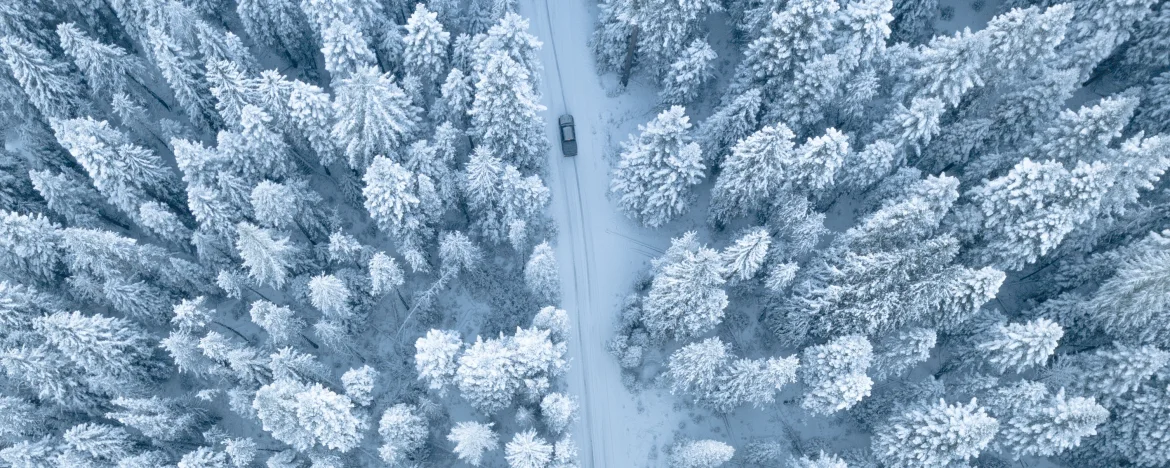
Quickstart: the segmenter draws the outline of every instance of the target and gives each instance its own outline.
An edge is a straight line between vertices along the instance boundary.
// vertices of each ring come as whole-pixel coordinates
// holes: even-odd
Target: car
[[[566,114],[559,117],[559,125],[561,136],[561,141],[562,151],[565,156],[576,156],[578,152],[577,147],[577,142],[575,136],[575,129],[573,116]]]

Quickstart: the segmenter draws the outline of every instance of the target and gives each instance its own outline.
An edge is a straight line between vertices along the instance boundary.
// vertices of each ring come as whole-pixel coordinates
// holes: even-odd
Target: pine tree
[[[367,364],[361,367],[347,371],[342,375],[341,380],[344,387],[346,396],[360,406],[369,406],[373,400],[373,394],[378,376],[378,372]]]
[[[763,94],[759,88],[751,88],[721,106],[699,126],[696,138],[702,145],[706,161],[712,164],[723,165],[723,158],[728,148],[748,137],[758,127],[763,101]],[[775,126],[782,127],[782,123]]]
[[[953,107],[958,105],[964,95],[973,89],[984,86],[984,80],[980,73],[984,70],[990,46],[989,38],[983,34],[975,34],[966,29],[957,33],[953,36],[938,36],[918,52],[920,64],[913,73],[920,89],[916,94],[940,99]]]
[[[381,251],[373,255],[369,261],[368,268],[371,280],[371,293],[375,295],[383,295],[402,286],[405,282],[405,275],[402,269],[394,259]]]
[[[538,436],[535,430],[529,430],[517,433],[505,446],[505,457],[511,468],[539,468],[546,467],[552,459],[553,451],[553,446],[544,439]]]
[[[763,85],[769,94],[784,85],[785,79],[802,64],[824,54],[831,39],[834,19],[839,9],[837,1],[798,0],[787,4],[783,11],[766,13],[769,18],[759,33],[746,48],[743,61],[736,71],[732,89],[745,89],[754,84]]]
[[[418,339],[415,344],[416,349],[415,364],[420,380],[426,381],[429,388],[436,391],[441,395],[445,394],[446,388],[454,383],[454,379],[459,365],[457,358],[462,350],[463,342],[457,332],[431,329],[425,336]]]
[[[803,350],[801,360],[802,364],[798,371],[800,377],[809,389],[802,402],[802,406],[815,414],[829,414],[852,407],[870,394],[872,380],[865,375],[873,360],[873,347],[865,337],[857,335],[848,335],[830,341],[823,345],[811,346]]]
[[[1063,356],[1048,376],[1047,381],[1055,387],[1063,387],[1073,394],[1091,396],[1108,406],[1138,389],[1146,382],[1170,363],[1170,353],[1151,345],[1137,346],[1129,346],[1115,342],[1112,346],[1101,348],[1094,351]],[[1084,375],[1092,375],[1093,379],[1084,379]]]
[[[38,400],[52,402],[64,408],[73,409],[91,409],[98,403],[98,395],[84,382],[83,378],[74,367],[60,365],[66,358],[54,349],[46,346],[33,347],[21,346],[0,351],[0,366],[14,383],[31,391]]]
[[[336,89],[337,97],[334,103],[336,122],[332,129],[332,137],[343,147],[351,168],[363,172],[375,155],[392,154],[416,132],[419,124],[420,110],[412,104],[390,75],[378,74],[374,68],[361,67],[350,77],[340,80]]]
[[[529,20],[512,11],[500,11],[491,15],[498,19],[486,32],[483,36],[478,36],[474,45],[471,70],[476,74],[482,75],[495,54],[502,53],[520,66],[525,73],[532,90],[540,90],[540,75],[543,69],[537,55],[542,43],[529,32]],[[493,3],[496,10],[515,9],[506,7],[507,3],[514,0],[485,0]]]
[[[495,451],[498,447],[498,436],[492,429],[493,423],[481,423],[473,421],[462,421],[454,425],[446,439],[456,444],[453,450],[459,459],[473,466],[480,466],[485,452]]]
[[[89,374],[127,384],[147,382],[153,361],[150,351],[151,340],[145,332],[135,328],[128,320],[96,315],[86,316],[76,312],[68,313],[58,312],[51,315],[34,319],[34,328],[38,331],[67,358]]]
[[[663,258],[656,261],[660,265],[644,304],[642,320],[651,335],[657,339],[675,339],[680,340],[701,335],[718,325],[723,320],[724,310],[728,304],[727,293],[721,288],[725,281],[723,277],[723,262],[717,251],[697,245],[694,232],[689,232],[681,238],[675,239]]]
[[[241,114],[244,107],[257,100],[256,80],[246,75],[239,65],[228,61],[217,60],[208,62],[206,77],[210,92],[215,99],[215,108],[226,124],[235,131],[241,126]]]
[[[288,306],[280,306],[264,300],[259,300],[252,303],[249,310],[251,320],[266,331],[274,345],[281,345],[291,343],[302,332],[306,325],[303,319],[296,317],[295,313]]]
[[[321,52],[325,59],[325,68],[332,76],[344,79],[360,73],[364,69],[371,68],[376,62],[375,53],[370,47],[364,34],[357,24],[339,19],[334,19],[320,31],[322,42]]]
[[[873,380],[880,382],[888,379],[902,376],[907,371],[930,358],[931,352],[937,342],[937,334],[934,329],[917,327],[900,330],[897,334],[883,339],[876,344],[872,370]]]
[[[56,29],[61,47],[81,72],[90,88],[104,97],[126,90],[127,82],[135,80],[145,69],[139,59],[118,46],[103,43],[89,37],[73,23],[60,23]]]
[[[771,243],[771,236],[765,228],[754,228],[746,232],[731,245],[727,246],[722,253],[724,269],[733,281],[746,281],[756,276],[760,271],[768,255],[768,250]]]
[[[455,376],[455,382],[464,398],[475,408],[485,414],[493,414],[512,405],[513,395],[519,390],[522,384],[515,376],[516,372],[513,354],[502,339],[483,340],[478,338],[458,359],[459,364]]]
[[[68,449],[90,459],[98,462],[113,463],[131,455],[134,445],[131,435],[124,429],[120,427],[96,423],[82,423],[72,427],[65,432],[62,437]]]
[[[1070,171],[1058,162],[1052,161],[1037,163],[1025,158],[1005,176],[985,182],[971,191],[969,195],[983,218],[974,220],[982,229],[979,234],[983,237],[979,253],[980,260],[1002,269],[1017,269],[1036,260],[1058,245],[1076,226],[1084,222],[1097,207],[1108,186],[1104,165],[1100,163],[1090,164],[1080,162]]]
[[[345,321],[354,317],[351,299],[352,293],[343,281],[334,275],[321,274],[313,277],[308,284],[310,303],[316,308],[321,311],[326,318],[339,321]]]
[[[745,403],[757,408],[765,408],[775,402],[776,393],[786,385],[795,382],[799,362],[797,358],[791,356],[784,358],[750,359],[739,359],[732,361],[720,375],[718,387],[711,396],[712,405],[720,412],[729,413]]]
[[[1170,396],[1164,385],[1144,385],[1135,394],[1122,400],[1112,411],[1111,419],[1102,427],[1100,432],[1109,436],[1112,442],[1106,445],[1106,449],[1123,461],[1139,466],[1157,466],[1170,460],[1170,452],[1162,422],[1167,416],[1167,400]]]
[[[57,457],[59,450],[56,443],[51,436],[46,436],[36,441],[24,440],[0,450],[0,459],[11,466],[25,468],[48,468],[56,466]]]
[[[237,234],[236,247],[244,261],[243,266],[249,270],[249,275],[258,285],[268,285],[278,288],[282,288],[289,277],[290,269],[297,263],[298,249],[291,244],[287,236],[279,237],[269,230],[260,228],[246,222],[241,222],[236,226]]]
[[[478,147],[465,166],[463,177],[463,192],[473,217],[473,226],[477,232],[493,242],[502,242],[506,239],[510,240],[514,228],[519,226],[526,235],[527,225],[536,225],[538,216],[550,200],[550,192],[538,175],[524,177],[516,167],[505,163],[482,147]]]
[[[222,126],[220,119],[213,113],[214,107],[209,98],[209,88],[193,52],[187,49],[175,38],[157,27],[148,27],[149,42],[152,47],[152,54],[156,64],[162,75],[173,91],[176,99],[185,113],[195,125],[203,129],[216,130]]]
[[[332,129],[336,115],[329,96],[325,91],[316,86],[299,81],[293,81],[288,99],[289,117],[296,129],[308,141],[309,145],[323,166],[329,166],[338,158],[342,150],[332,136]]]
[[[977,456],[990,443],[997,433],[1000,425],[997,420],[987,415],[986,410],[977,406],[975,400],[966,405],[949,405],[941,399],[938,404],[913,408],[890,419],[883,428],[876,431],[873,441],[873,451],[880,461],[889,467],[944,467],[958,461],[964,461]]]
[[[679,106],[674,106],[659,114],[656,119],[645,125],[639,126],[640,135],[631,137],[623,146],[620,163],[615,171],[610,190],[620,195],[620,207],[629,215],[649,227],[658,227],[684,213],[693,197],[691,188],[702,180],[704,173],[703,160],[699,146],[691,141],[687,133],[690,128],[689,120],[684,114],[685,110]]]
[[[426,175],[412,173],[390,159],[380,156],[374,158],[363,178],[365,185],[363,192],[366,208],[379,227],[390,234],[398,243],[400,252],[415,249],[421,249],[435,237],[434,225],[442,214],[442,201],[438,195],[433,181]]]
[[[1055,50],[1065,39],[1066,30],[1074,16],[1074,7],[1069,4],[1057,4],[1042,9],[1038,7],[1016,8],[992,18],[986,29],[979,33],[989,37],[988,58],[1000,75],[1021,76],[1055,61]]]
[[[236,11],[248,36],[257,42],[277,50],[296,64],[305,67],[312,67],[312,50],[307,45],[314,43],[308,18],[295,2],[290,0],[242,0],[237,3]]]
[[[150,150],[132,143],[127,136],[104,121],[97,121],[87,118],[54,122],[53,128],[58,141],[86,171],[98,191],[123,212],[133,217],[138,215],[140,203],[153,199],[170,204],[175,197],[173,185],[175,181],[173,172],[159,156]]]
[[[627,0],[602,0],[599,4],[599,10],[596,27],[589,42],[599,72],[604,73],[622,70],[626,58],[628,44],[634,31],[637,26],[634,14],[634,3]]]
[[[1132,0],[1119,3],[1100,4],[1095,2],[1079,1],[1074,3],[1075,13],[1066,38],[1058,50],[1058,56],[1064,68],[1073,68],[1079,71],[1081,84],[1090,77],[1099,63],[1113,53],[1114,49],[1130,38],[1133,25],[1146,17],[1155,1],[1147,0]]]
[[[379,453],[383,461],[393,464],[402,462],[406,456],[421,449],[426,441],[428,433],[427,422],[422,416],[418,414],[418,410],[414,405],[398,404],[387,409],[381,417],[378,430],[384,441],[383,445],[379,449]]]
[[[367,425],[365,419],[353,413],[353,404],[347,397],[335,393],[319,384],[315,384],[296,394],[295,408],[297,420],[307,432],[313,435],[322,446],[345,453],[357,447],[361,443],[362,433]]]
[[[476,137],[478,146],[493,154],[510,156],[508,161],[522,168],[540,168],[548,145],[539,113],[546,109],[540,102],[539,94],[530,84],[530,71],[503,52],[496,52],[488,58],[475,83],[474,99],[468,112],[471,116],[472,135]]]
[[[672,467],[683,468],[715,468],[723,465],[733,458],[735,451],[733,447],[725,443],[713,440],[689,440],[676,444],[671,450],[670,461]]]
[[[723,162],[712,192],[711,214],[716,220],[725,221],[735,217],[756,213],[765,208],[783,190],[787,164],[795,158],[794,134],[783,123],[776,126],[766,126],[737,143]]]
[[[203,411],[185,406],[183,400],[153,396],[149,398],[131,398],[119,397],[110,402],[121,410],[106,413],[106,417],[138,430],[148,437],[161,441],[176,441],[184,436],[196,433],[204,426],[207,419]]]
[[[22,276],[33,280],[40,284],[55,284],[64,271],[62,259],[60,227],[39,213],[27,215],[6,211],[0,211],[0,264],[4,265],[5,276],[16,279]]]
[[[712,337],[704,340],[686,345],[672,353],[669,360],[667,375],[671,385],[671,394],[677,394],[682,393],[691,395],[703,402],[713,398],[719,388],[720,383],[719,374],[727,365],[731,357],[728,347],[717,337]]]
[[[662,89],[659,93],[660,101],[666,104],[684,105],[698,98],[704,86],[713,78],[714,66],[713,62],[718,56],[705,39],[697,39],[689,45],[669,67],[662,80]]]
[[[531,292],[541,298],[551,303],[558,303],[560,296],[560,282],[557,261],[551,246],[545,241],[535,247],[524,269],[525,282]]]
[[[1023,323],[999,324],[990,332],[989,338],[976,345],[986,356],[986,360],[1002,374],[1012,368],[1017,374],[1033,366],[1043,365],[1054,352],[1064,334],[1060,325],[1047,319],[1042,318]]]
[[[437,13],[429,11],[425,5],[419,3],[404,26],[405,32],[403,37],[405,45],[403,66],[411,74],[429,82],[437,80],[446,67],[447,49],[450,42],[450,33],[444,30],[443,25],[439,22]]]
[[[891,113],[890,117],[879,124],[876,130],[879,136],[887,138],[900,152],[912,148],[916,154],[930,142],[932,138],[940,132],[940,120],[945,108],[944,102],[938,98],[930,97],[914,97],[909,108],[899,103]]]
[[[36,45],[16,36],[6,36],[0,40],[0,50],[4,55],[5,63],[11,76],[18,82],[31,103],[44,117],[52,119],[65,119],[75,117],[86,108],[84,96],[85,89],[79,77],[65,64],[56,60],[47,51]]]
[[[1083,438],[1095,435],[1098,427],[1105,423],[1109,416],[1109,411],[1092,398],[1078,397],[1066,398],[1063,388],[1052,396],[1042,384],[1032,383],[1022,383],[996,390],[988,401],[989,412],[1001,422],[1000,431],[992,445],[996,451],[1009,454],[1016,460],[1023,456],[1053,456],[1079,446]]]
[[[451,68],[440,88],[440,96],[435,102],[431,110],[431,118],[437,121],[445,120],[462,129],[466,126],[468,111],[474,99],[474,93],[471,82],[464,72],[458,68]]]

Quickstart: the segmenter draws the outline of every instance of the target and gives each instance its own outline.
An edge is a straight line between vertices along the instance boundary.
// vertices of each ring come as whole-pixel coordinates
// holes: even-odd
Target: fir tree
[[[136,77],[143,73],[144,68],[139,59],[118,46],[103,43],[89,37],[73,23],[60,23],[56,29],[61,47],[81,72],[90,88],[104,97],[125,91],[129,81],[136,81]]]
[[[750,359],[739,359],[732,361],[720,375],[718,387],[711,396],[711,402],[716,409],[724,413],[729,413],[741,405],[749,404],[757,408],[764,408],[774,403],[777,393],[786,385],[795,382],[799,362],[797,358],[791,356],[784,358]]]
[[[1037,163],[1025,158],[1005,176],[989,181],[971,191],[969,195],[982,216],[973,220],[981,226],[980,234],[983,239],[979,253],[981,261],[1003,269],[1017,269],[1037,259],[1055,247],[1078,225],[1084,222],[1097,207],[1108,186],[1104,165],[1080,162],[1070,171],[1056,161]]]
[[[193,52],[184,48],[180,42],[164,31],[155,27],[148,27],[149,41],[156,64],[162,75],[173,91],[176,99],[190,120],[202,129],[215,130],[223,126],[220,120],[213,112],[214,107],[209,99],[209,88]]]
[[[279,306],[267,301],[260,300],[252,303],[249,310],[251,320],[266,331],[274,345],[281,345],[291,343],[302,332],[306,325],[303,319],[296,317],[295,313],[288,306]]]
[[[746,232],[733,244],[726,247],[722,253],[725,272],[735,281],[746,281],[756,276],[760,271],[768,255],[768,250],[771,243],[771,237],[767,230],[762,228],[756,228]]]
[[[1108,419],[1110,413],[1092,398],[1076,397],[1066,398],[1063,388],[1052,396],[1042,384],[1025,382],[994,391],[988,404],[991,415],[1001,421],[1000,431],[992,445],[995,450],[1009,454],[1016,460],[1023,456],[1053,456],[1079,446],[1083,438],[1095,435],[1096,429]]]
[[[361,367],[347,371],[342,375],[341,380],[344,387],[346,396],[360,406],[369,406],[373,401],[373,394],[378,376],[378,372],[367,364]]]
[[[320,31],[322,42],[321,52],[325,59],[326,70],[333,76],[340,78],[347,78],[360,73],[364,69],[370,68],[377,62],[374,52],[370,47],[364,34],[357,24],[339,19],[334,19]]]
[[[243,266],[249,270],[249,275],[258,285],[270,285],[277,288],[283,287],[289,276],[290,270],[295,264],[298,253],[296,248],[291,245],[287,236],[279,237],[266,229],[259,228],[247,222],[237,223],[237,236],[236,247],[244,261]]]
[[[308,19],[295,1],[287,0],[243,0],[238,2],[236,11],[248,36],[257,42],[278,50],[295,63],[302,66],[312,66],[312,55],[308,44],[314,44]]]
[[[915,327],[899,331],[896,335],[883,339],[875,345],[872,373],[874,380],[880,382],[889,378],[899,377],[915,366],[926,361],[930,358],[931,352],[937,343],[937,334],[934,329]]]
[[[727,364],[731,356],[727,347],[717,336],[705,340],[686,345],[671,354],[668,364],[668,377],[671,383],[671,394],[683,393],[692,395],[701,401],[712,399],[720,384],[719,373]]]
[[[390,234],[399,244],[399,252],[421,249],[435,237],[434,225],[442,214],[442,203],[433,180],[422,174],[414,174],[388,158],[378,156],[370,164],[363,179],[365,183],[363,190],[366,208],[379,227]]]
[[[867,339],[858,335],[848,335],[830,341],[826,344],[808,347],[802,353],[799,377],[809,387],[801,406],[815,414],[828,414],[854,406],[870,393],[873,381],[865,375],[873,359],[873,348]]]
[[[207,419],[205,414],[200,410],[186,407],[181,400],[154,396],[149,398],[115,398],[110,402],[120,410],[107,413],[106,417],[120,422],[125,425],[141,431],[145,436],[161,441],[175,441],[184,436],[196,433],[204,426]]]
[[[1018,374],[1033,366],[1043,365],[1054,352],[1065,332],[1059,325],[1047,319],[1043,318],[1023,323],[999,324],[991,332],[987,340],[981,342],[976,346],[987,356],[986,360],[1000,372],[1006,372],[1011,369]]]

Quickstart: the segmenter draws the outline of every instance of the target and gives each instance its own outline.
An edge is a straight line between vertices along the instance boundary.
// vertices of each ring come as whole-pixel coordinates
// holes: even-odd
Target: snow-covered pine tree
[[[714,61],[717,55],[706,40],[701,38],[694,41],[684,49],[675,61],[670,65],[662,79],[662,89],[659,94],[660,99],[664,104],[685,105],[699,97],[705,85],[714,77]]]
[[[1048,319],[1041,318],[1023,323],[999,324],[991,330],[986,340],[980,342],[976,346],[985,356],[985,360],[1000,373],[1010,371],[1020,373],[1034,366],[1042,366],[1055,351],[1064,332],[1060,325]]]
[[[540,468],[548,466],[552,459],[553,453],[553,445],[549,444],[546,440],[538,435],[536,431],[531,429],[516,434],[505,446],[505,456],[510,468]]]
[[[530,71],[504,52],[496,52],[487,59],[474,84],[474,98],[467,112],[471,115],[471,132],[479,146],[492,154],[508,156],[510,162],[523,169],[536,169],[542,167],[548,144],[539,114],[546,109],[540,102],[539,95],[530,83]]]
[[[1052,395],[1043,384],[1027,381],[1020,382],[994,390],[986,401],[989,413],[1000,421],[1000,430],[991,446],[995,451],[1008,454],[1016,461],[1024,456],[1051,456],[1059,454],[1079,446],[1084,438],[1096,435],[1098,427],[1105,423],[1109,416],[1109,411],[1090,397],[1067,397],[1063,389]]]
[[[653,121],[639,127],[640,135],[633,136],[624,144],[620,162],[614,173],[610,191],[620,195],[619,205],[628,215],[649,227],[658,227],[683,214],[693,198],[692,187],[700,182],[704,176],[703,159],[699,145],[691,141],[688,132],[691,126],[682,106],[674,106],[659,114]]]
[[[643,306],[642,319],[651,336],[658,340],[669,339],[681,340],[698,336],[712,329],[721,322],[728,303],[727,294],[721,287],[725,283],[723,261],[718,252],[698,244],[695,232],[689,232],[682,237],[672,240],[672,245],[663,257],[655,261],[657,272]]]
[[[493,423],[481,423],[473,421],[463,421],[455,424],[446,438],[455,444],[453,450],[459,459],[473,466],[480,466],[485,452],[495,451],[498,447],[498,436],[492,429]]]
[[[458,358],[464,344],[457,332],[452,331],[431,329],[425,336],[418,338],[415,344],[416,350],[415,365],[419,380],[425,381],[430,389],[436,391],[440,395],[445,394],[447,387],[452,385],[459,365]]]
[[[748,230],[731,245],[727,246],[722,253],[725,274],[730,277],[732,282],[740,282],[750,280],[760,272],[768,256],[768,251],[772,239],[767,229],[761,227]]]
[[[727,364],[731,357],[727,346],[717,337],[713,337],[704,340],[686,345],[672,353],[669,359],[667,375],[670,382],[672,394],[688,394],[701,401],[707,401],[711,399],[717,390],[720,383],[719,374]]]
[[[976,255],[980,262],[1002,269],[1017,269],[1034,262],[1054,248],[1076,227],[1087,220],[1097,208],[1110,183],[1106,173],[1108,169],[1104,164],[1079,162],[1071,171],[1056,160],[1038,163],[1025,158],[1003,177],[987,181],[968,192],[974,209],[968,222],[980,230],[976,233],[981,239],[977,246]]]
[[[299,254],[298,250],[289,240],[288,236],[281,236],[267,229],[260,228],[247,222],[241,222],[236,225],[237,234],[236,247],[243,262],[243,266],[248,269],[249,275],[258,285],[268,285],[277,288],[282,288],[290,275],[290,270],[296,265]]]
[[[107,44],[91,38],[82,31],[73,23],[62,23],[57,26],[57,33],[62,50],[68,55],[84,76],[89,88],[104,100],[119,92],[126,91],[128,81],[138,83],[138,77],[143,73],[144,67],[140,59],[117,45]],[[147,88],[140,88],[148,92]]]
[[[794,355],[785,358],[749,359],[744,358],[734,360],[720,373],[718,386],[709,398],[713,407],[724,413],[729,413],[744,404],[750,404],[756,408],[763,408],[775,402],[776,394],[786,385],[795,382],[799,361]]]
[[[735,451],[733,447],[723,442],[712,440],[687,440],[677,444],[671,449],[670,460],[671,466],[677,468],[715,468],[722,466],[733,458]]]
[[[349,76],[338,81],[335,88],[336,99],[333,104],[335,122],[331,131],[332,137],[343,150],[352,169],[363,173],[376,155],[392,155],[414,135],[420,126],[421,111],[411,103],[410,99],[389,74],[381,74],[374,67],[360,66]]]
[[[894,416],[880,429],[876,430],[872,445],[873,452],[881,462],[890,467],[943,467],[978,456],[994,438],[999,430],[1000,423],[986,413],[985,409],[977,406],[974,398],[970,403],[949,405],[941,399],[937,404],[913,408]]]
[[[802,350],[801,365],[798,371],[800,378],[808,388],[801,406],[815,414],[826,415],[852,407],[869,395],[873,381],[865,375],[873,360],[873,347],[865,337],[858,335],[847,335],[830,341],[822,345],[811,346]]]
[[[434,239],[436,234],[434,226],[443,212],[442,201],[433,180],[424,174],[415,174],[388,158],[377,155],[367,168],[363,180],[365,184],[363,191],[366,209],[381,229],[389,233],[398,244],[399,252],[405,255],[408,251],[423,251]]]
[[[83,96],[86,90],[79,76],[66,64],[53,58],[49,52],[35,44],[16,36],[7,36],[0,39],[0,52],[3,52],[7,71],[18,82],[31,103],[47,119],[65,119],[78,117],[78,114],[87,108],[87,101]]]
[[[794,133],[782,123],[775,126],[766,126],[737,143],[722,164],[712,192],[711,215],[714,220],[724,222],[736,217],[757,213],[768,206],[784,187],[787,164],[795,158]]]
[[[429,10],[424,4],[418,2],[413,13],[407,21],[404,27],[405,33],[403,37],[404,44],[403,65],[408,74],[418,77],[427,83],[431,83],[440,78],[447,65],[447,52],[450,41],[450,35],[438,20],[438,14]]]
[[[559,303],[561,286],[559,276],[558,265],[552,247],[545,241],[534,247],[531,255],[524,268],[524,275],[526,284],[531,292],[546,301],[554,304]]]
[[[418,408],[413,405],[399,403],[385,410],[380,418],[378,431],[384,441],[379,450],[379,454],[383,461],[392,465],[404,462],[410,455],[422,448],[425,444],[428,433],[427,421],[419,413]]]

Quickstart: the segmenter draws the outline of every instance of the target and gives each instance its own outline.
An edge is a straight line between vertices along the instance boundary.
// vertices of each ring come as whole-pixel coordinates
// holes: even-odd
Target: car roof
[[[565,114],[559,117],[559,122],[563,124],[566,123],[573,123],[573,117],[569,114]]]

